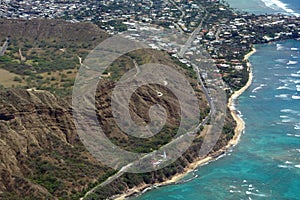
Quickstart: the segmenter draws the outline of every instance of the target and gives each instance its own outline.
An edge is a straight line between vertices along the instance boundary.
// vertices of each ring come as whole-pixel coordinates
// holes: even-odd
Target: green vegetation
[[[114,31],[120,32],[127,31],[128,27],[127,29],[127,25],[123,24],[123,21],[121,20],[111,20],[107,22],[96,22],[96,23],[100,28],[104,28],[108,26],[110,26],[114,28]]]
[[[101,31],[95,31],[96,25],[86,23],[78,24],[73,24],[61,21],[40,21],[32,20],[27,23],[4,21],[0,24],[0,28],[3,26],[2,36],[5,37],[5,28],[8,22],[17,32],[21,29],[24,33],[22,37],[14,32],[10,33],[10,38],[5,55],[0,57],[0,68],[4,69],[16,75],[10,81],[14,83],[7,84],[7,79],[0,78],[0,83],[8,87],[12,87],[12,85],[26,89],[31,88],[35,88],[41,90],[48,90],[58,95],[67,96],[71,94],[73,84],[75,79],[76,73],[80,66],[80,60],[83,60],[92,49],[107,37],[107,34]],[[40,23],[44,30],[50,29],[42,33],[32,34],[31,29],[38,28],[34,26]]]

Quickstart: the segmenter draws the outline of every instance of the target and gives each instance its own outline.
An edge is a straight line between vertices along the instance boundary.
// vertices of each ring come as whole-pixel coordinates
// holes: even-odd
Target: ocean
[[[300,200],[300,41],[290,40],[286,41],[256,46],[257,52],[249,59],[253,67],[254,78],[251,87],[240,97],[236,103],[236,107],[240,110],[242,118],[245,120],[246,128],[239,144],[225,155],[221,158],[204,166],[198,167],[195,171],[197,178],[183,184],[171,185],[158,188],[144,194],[137,198],[137,200],[169,200],[173,199],[196,200],[234,200],[239,199],[258,200],[262,199],[283,200]],[[253,0],[250,2],[246,0],[227,0],[234,5],[239,5],[240,7],[249,11],[248,5],[263,6],[250,9],[255,9],[256,13],[270,11],[271,7],[264,9],[264,4],[257,4],[258,0]],[[293,9],[288,14],[293,14],[300,13],[300,1],[290,0],[280,1],[285,3],[285,9]]]
[[[246,12],[258,14],[273,13],[285,13],[291,15],[300,16],[300,2],[297,0],[226,0],[230,5],[230,6],[239,10],[248,11]]]

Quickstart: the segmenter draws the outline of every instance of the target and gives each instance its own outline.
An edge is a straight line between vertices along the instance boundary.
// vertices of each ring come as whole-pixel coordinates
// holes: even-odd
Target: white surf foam
[[[293,135],[296,137],[300,137],[300,135],[298,134]]]
[[[293,121],[292,119],[284,119],[283,118],[282,123],[289,123]]]
[[[282,113],[287,113],[296,114],[300,113],[298,111],[290,109],[284,109],[280,110]]]
[[[294,128],[296,130],[300,130],[300,125],[295,125]]]
[[[296,78],[300,77],[300,74],[292,73],[291,76],[294,77],[298,77]]]
[[[279,168],[292,168],[290,166],[286,165],[278,165]]]
[[[289,81],[290,80],[285,79],[280,79],[278,80],[282,83],[285,83],[286,86]]]
[[[288,5],[284,3],[279,0],[262,0],[263,3],[268,7],[273,9],[277,11],[279,11],[279,9],[280,9],[295,16],[299,17],[300,15],[300,14],[295,12],[293,9],[289,8],[288,9]]]
[[[293,67],[287,66],[286,69],[295,69],[297,67]]]
[[[298,134],[287,134],[287,136],[294,137],[300,137],[300,135]]]
[[[282,44],[276,44],[277,48],[278,51],[283,50],[284,50],[284,48]]]
[[[294,95],[293,94],[292,99],[296,100],[300,100],[300,96]]]
[[[292,88],[288,87],[288,84],[283,85],[285,86],[280,86],[275,89],[279,90],[294,90]]]
[[[299,62],[296,61],[293,61],[289,60],[287,64],[288,65],[295,65]]]
[[[244,192],[248,195],[252,195],[261,197],[265,197],[268,195],[264,194],[255,193],[248,191]]]
[[[261,84],[261,85],[252,90],[252,93],[256,93],[257,91],[261,89],[265,86],[267,86],[265,84]]]
[[[275,61],[279,63],[283,63],[286,64],[288,60],[284,59],[276,59]]]
[[[292,82],[296,83],[294,84],[299,84],[300,82],[300,80],[292,80]]]
[[[283,115],[281,115],[280,118],[289,118],[289,116]]]
[[[287,99],[288,99],[288,96],[290,95],[286,94],[281,94],[279,95],[275,95],[276,98]]]
[[[235,191],[233,190],[229,190],[230,193],[241,193],[241,191],[239,190]]]
[[[292,51],[298,51],[298,48],[291,48]]]

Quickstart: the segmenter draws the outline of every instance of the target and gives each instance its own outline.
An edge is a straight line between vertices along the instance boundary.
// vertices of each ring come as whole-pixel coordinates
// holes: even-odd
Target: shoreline
[[[227,146],[230,145],[235,145],[239,142],[241,135],[245,128],[245,123],[243,119],[237,114],[237,110],[235,107],[235,102],[239,96],[240,96],[251,86],[253,79],[253,74],[251,65],[248,59],[255,53],[256,53],[256,51],[255,47],[252,47],[251,51],[247,54],[244,57],[244,61],[248,62],[247,63],[247,68],[249,76],[246,85],[244,86],[239,90],[234,92],[231,96],[228,101],[228,107],[230,110],[232,116],[236,122],[235,133],[234,137],[230,140]]]
[[[174,184],[177,184],[178,180],[179,180],[196,169],[196,168],[209,163],[216,160],[221,156],[226,153],[229,149],[237,145],[243,132],[245,128],[245,123],[243,119],[237,114],[235,106],[235,102],[239,96],[240,96],[251,86],[253,79],[252,67],[248,59],[257,51],[253,46],[250,52],[244,56],[244,59],[247,63],[247,69],[249,73],[249,77],[247,82],[245,86],[244,86],[239,90],[234,92],[229,99],[227,104],[233,118],[236,122],[236,126],[234,131],[235,133],[232,139],[228,143],[227,145],[222,148],[218,151],[208,155],[204,158],[200,158],[191,163],[186,167],[182,173],[176,174],[169,179],[157,184],[146,184],[135,187],[129,190],[122,194],[113,196],[112,199],[119,200],[123,200],[132,196],[136,194],[142,194],[148,191],[158,187]]]

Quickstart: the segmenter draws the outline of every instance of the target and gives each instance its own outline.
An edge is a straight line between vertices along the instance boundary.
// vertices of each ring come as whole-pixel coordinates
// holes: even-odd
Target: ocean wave
[[[299,84],[300,82],[300,80],[292,80],[292,82],[296,83],[294,84]]]
[[[289,60],[287,64],[288,65],[295,65],[299,62],[296,61],[293,61]]]
[[[286,4],[282,2],[279,0],[261,0],[266,6],[273,9],[278,11],[280,9],[285,11],[286,12],[298,17],[300,16],[300,14],[294,11],[293,9],[289,8],[288,9],[288,4]]]
[[[262,197],[267,197],[267,195],[265,194],[254,193],[249,191],[244,192],[248,195],[252,195]]]
[[[293,88],[289,87],[288,88],[288,84],[283,85],[285,86],[280,86],[275,89],[280,90],[295,90]]]
[[[292,99],[296,100],[300,100],[300,96],[294,95],[293,94]]]
[[[283,50],[284,50],[284,48],[282,44],[276,44],[277,48],[278,51]]]
[[[279,168],[291,168],[291,166],[285,165],[278,165]]]
[[[287,94],[281,94],[279,95],[275,95],[276,98],[287,99],[288,99],[289,95]]]
[[[261,85],[252,90],[252,93],[256,93],[257,91],[261,89],[265,86],[267,86],[265,84],[261,84]]]
[[[284,59],[276,59],[275,61],[279,63],[283,63],[286,64],[288,60]]]
[[[292,51],[298,51],[298,48],[291,48]]]
[[[293,119],[284,119],[280,121],[283,123],[289,123],[293,122]]]
[[[279,79],[280,82],[285,84],[287,86],[290,81],[291,80],[283,79]]]
[[[294,128],[296,130],[300,130],[300,125],[295,125]]]
[[[296,168],[300,168],[300,165],[295,165]]]
[[[235,191],[233,190],[229,190],[230,193],[241,193],[241,191],[239,190]]]
[[[293,77],[300,77],[300,74],[296,74],[294,73],[290,75]]]
[[[300,113],[298,111],[290,109],[284,109],[280,110],[282,113],[287,113],[296,114]]]
[[[280,74],[274,74],[275,77],[281,77],[286,75]]]
[[[286,69],[295,69],[297,67],[293,67],[287,66]]]
[[[287,134],[287,136],[294,137],[298,137],[299,139],[300,135],[298,134]]]
[[[289,118],[289,116],[283,115],[281,115],[280,118]]]

